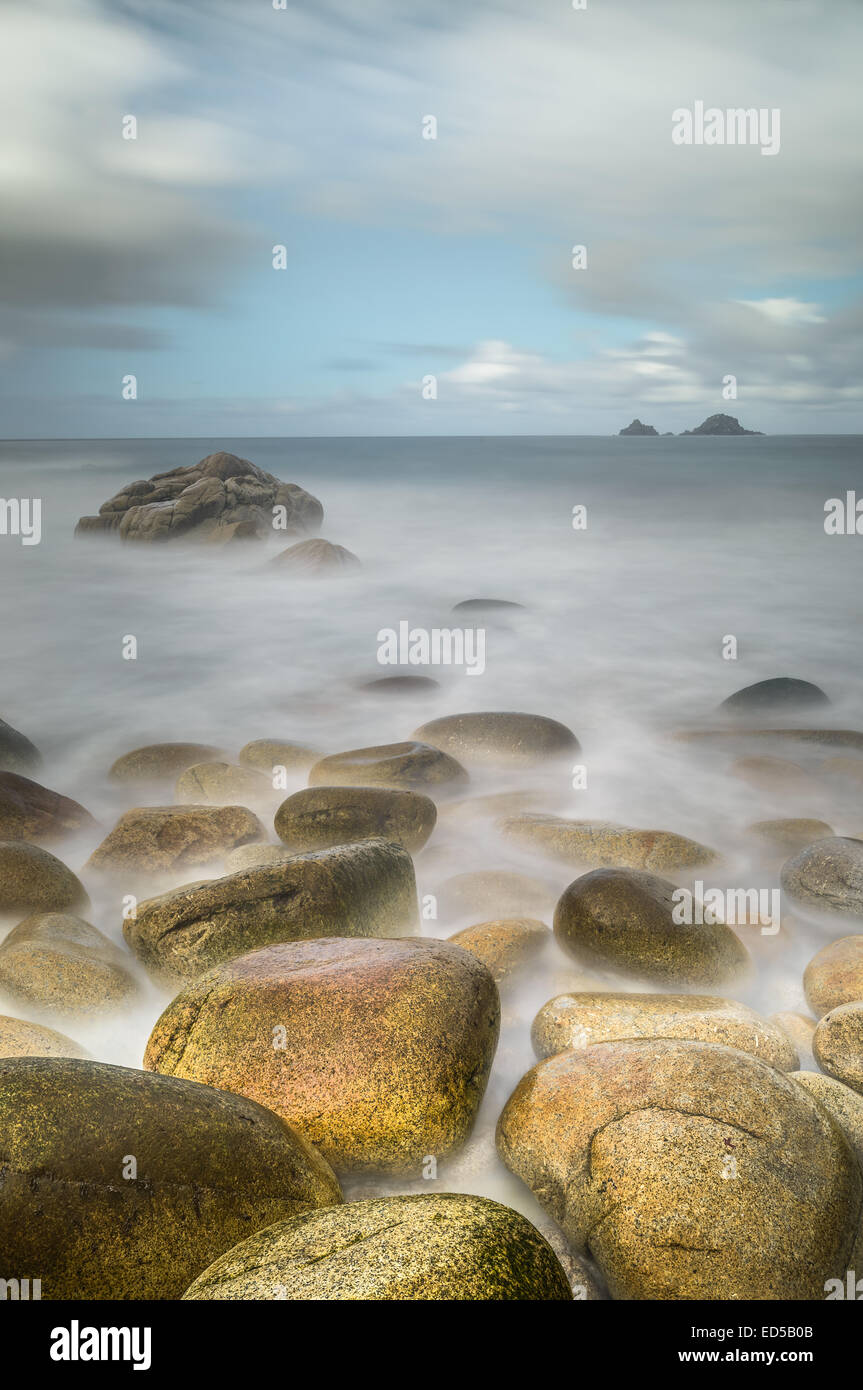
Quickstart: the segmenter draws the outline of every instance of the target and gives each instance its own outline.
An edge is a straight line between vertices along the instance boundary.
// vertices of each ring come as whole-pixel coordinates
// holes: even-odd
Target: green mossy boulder
[[[482,1197],[465,1194],[423,1194],[358,1201],[284,1221],[256,1233],[205,1270],[185,1294],[185,1300],[420,1301],[571,1301],[572,1295],[565,1273],[550,1245],[527,1219],[512,1209]]]
[[[416,888],[412,859],[402,847],[379,840],[367,840],[240,871],[227,876],[183,887],[138,904],[136,916],[123,922],[127,944],[155,978],[169,985],[191,980],[217,964],[269,944],[323,937],[393,937],[411,934],[418,924]]]
[[[219,1256],[258,1229],[307,1209],[341,1202],[340,1187],[326,1162],[279,1118],[251,1101],[187,1081],[96,1062],[31,1057],[0,1060],[0,1129],[3,1161],[0,1167],[0,1245],[6,1270],[39,1275],[44,1299],[177,1299],[191,1281]]]
[[[90,904],[85,889],[74,873],[64,863],[47,851],[24,841],[10,842],[0,842],[0,915],[23,911],[29,912],[42,911],[51,912],[80,911]]]
[[[428,797],[413,791],[380,787],[308,787],[287,798],[275,813],[275,829],[281,840],[296,852],[313,851],[373,837],[397,843],[413,854],[425,845],[435,826],[437,814],[434,802]]]
[[[750,967],[749,953],[728,925],[675,921],[681,914],[674,884],[646,872],[618,868],[594,870],[575,880],[562,894],[554,914],[554,933],[560,945],[584,966],[609,970],[664,985],[716,986],[745,975]]]

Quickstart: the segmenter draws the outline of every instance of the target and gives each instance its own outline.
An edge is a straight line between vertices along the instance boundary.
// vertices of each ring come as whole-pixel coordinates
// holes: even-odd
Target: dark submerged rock
[[[817,686],[807,681],[788,677],[777,677],[758,682],[737,691],[721,703],[719,709],[735,715],[747,716],[753,713],[780,713],[822,707],[831,704],[828,696]]]

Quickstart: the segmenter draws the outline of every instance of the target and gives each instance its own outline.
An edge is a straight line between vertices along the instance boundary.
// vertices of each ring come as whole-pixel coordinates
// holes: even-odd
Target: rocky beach
[[[43,1300],[816,1300],[863,1263],[863,680],[847,598],[860,574],[853,540],[826,536],[821,518],[849,459],[847,441],[688,438],[631,445],[610,440],[173,441],[3,445],[0,490],[43,496],[43,544],[0,549],[7,661],[0,697],[0,1275],[40,1279]],[[462,658],[482,629],[483,669]],[[403,624],[395,663],[380,656]]]

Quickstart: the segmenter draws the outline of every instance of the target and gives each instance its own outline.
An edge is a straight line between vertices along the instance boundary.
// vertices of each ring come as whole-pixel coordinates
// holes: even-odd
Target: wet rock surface
[[[357,556],[345,548],[320,538],[315,538],[296,543],[282,552],[270,562],[271,566],[281,571],[304,578],[337,574],[361,567]]]
[[[781,888],[802,912],[863,919],[863,840],[839,836],[817,841],[787,861],[782,868]]]
[[[512,712],[473,712],[439,718],[422,725],[413,736],[464,762],[530,764],[546,758],[563,756],[579,752],[580,745],[574,734],[563,724],[544,716]]]
[[[89,900],[83,885],[69,868],[51,853],[37,846],[22,841],[0,842],[0,915],[16,911],[78,911],[87,907]]]
[[[706,1042],[730,1046],[758,1057],[780,1070],[791,1071],[799,1066],[798,1054],[785,1032],[743,1004],[722,997],[684,994],[640,994],[602,991],[573,993],[556,996],[542,1007],[534,1019],[531,1034],[534,1049],[541,1059],[574,1047],[638,1038],[665,1038]]]
[[[0,718],[0,771],[9,771],[24,774],[37,770],[42,765],[42,756],[38,748],[22,733]]]
[[[819,1021],[813,1037],[813,1054],[820,1068],[828,1075],[863,1095],[863,999],[836,1006]]]
[[[111,766],[109,776],[114,781],[127,782],[156,783],[167,780],[174,780],[181,772],[197,763],[217,758],[221,750],[208,745],[193,743],[161,743],[140,747],[120,756]]]
[[[452,612],[500,613],[510,611],[524,611],[524,605],[514,601],[492,598],[476,598],[463,600],[453,605]]]
[[[271,778],[276,768],[283,768],[287,771],[306,771],[321,758],[320,752],[300,743],[271,739],[258,739],[247,743],[238,753],[238,762],[243,766],[250,767]]]
[[[542,921],[526,918],[510,918],[479,923],[461,930],[448,938],[449,942],[471,952],[486,965],[497,982],[526,967],[544,951],[551,941],[551,931]]]
[[[777,677],[758,682],[739,690],[722,702],[719,708],[726,713],[739,717],[777,713],[792,713],[800,710],[819,709],[830,704],[828,696],[816,685],[808,681],[787,677]]]
[[[401,675],[378,678],[364,683],[359,687],[364,691],[396,696],[400,695],[423,694],[440,688],[440,682],[433,678],[425,676],[409,675]]]
[[[181,773],[175,786],[175,799],[178,803],[194,805],[205,804],[244,806],[248,803],[255,805],[273,799],[275,795],[271,780],[255,770],[218,761],[195,764]]]
[[[338,785],[370,785],[421,790],[446,787],[467,780],[467,772],[456,760],[440,750],[418,741],[414,741],[352,750],[325,757],[314,765],[309,774],[309,786]]]
[[[791,1073],[792,1078],[804,1087],[834,1118],[846,1134],[863,1166],[863,1098],[856,1092],[835,1079],[814,1071],[799,1071]]]
[[[40,1056],[85,1059],[89,1055],[83,1047],[65,1035],[51,1028],[6,1015],[0,1015],[0,1058],[33,1057]]]
[[[839,1005],[863,999],[863,935],[841,938],[826,945],[814,956],[805,969],[803,981],[807,1001],[814,1014],[819,1018]]]
[[[748,828],[749,832],[768,845],[778,854],[790,856],[807,847],[817,840],[834,836],[835,832],[831,826],[824,821],[808,818],[780,818],[753,823]]]
[[[688,838],[665,831],[639,830],[610,823],[571,820],[551,815],[529,813],[502,819],[500,828],[505,837],[569,864],[593,867],[620,867],[661,871],[673,871],[709,865],[719,859],[715,851]]]

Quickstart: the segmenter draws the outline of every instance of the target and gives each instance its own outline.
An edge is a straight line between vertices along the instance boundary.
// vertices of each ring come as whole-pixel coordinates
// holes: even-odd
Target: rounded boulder
[[[648,873],[624,869],[595,869],[572,882],[560,897],[554,915],[554,933],[561,947],[585,966],[604,969],[666,985],[714,986],[744,976],[752,963],[748,952],[728,925],[684,921],[686,905],[672,883]]]
[[[559,757],[577,753],[581,746],[572,731],[556,720],[543,716],[517,712],[472,712],[433,719],[415,731],[414,737],[460,760],[477,763],[529,765],[547,758]]]
[[[229,806],[139,807],[125,813],[91,856],[87,865],[88,869],[111,874],[168,873],[217,862],[233,849],[263,840],[265,836],[264,826],[245,806]]]
[[[197,1080],[255,1099],[275,1111],[320,1149],[337,1171],[359,1170],[419,1174],[429,1154],[440,1159],[460,1146],[469,1135],[489,1074],[499,1028],[499,998],[489,971],[469,953],[447,943],[430,940],[365,940],[329,939],[279,945],[259,950],[219,967],[186,988],[172,1002],[153,1028],[143,1064],[149,1069]]]
[[[420,1194],[365,1200],[303,1215],[260,1231],[218,1260],[197,1279],[184,1296],[188,1300],[417,1301],[571,1301],[572,1296],[565,1272],[548,1242],[520,1213],[487,1198],[465,1194]]]
[[[303,789],[285,800],[275,814],[275,830],[281,840],[296,852],[311,851],[374,837],[397,843],[410,852],[416,852],[425,845],[435,826],[437,814],[434,802],[428,797],[413,791],[376,787],[344,787],[322,786]]]
[[[26,842],[0,842],[0,915],[18,910],[59,912],[86,908],[90,902],[83,886],[74,873],[56,857],[45,850]]]
[[[823,1017],[816,1027],[813,1038],[813,1054],[820,1068],[828,1075],[863,1095],[863,1000],[857,1000],[836,1007]]]
[[[569,864],[593,867],[620,867],[670,872],[708,865],[717,861],[719,856],[711,848],[673,832],[634,829],[611,823],[571,820],[546,814],[525,814],[501,820],[499,828],[505,836],[541,853]]]
[[[137,985],[128,968],[128,958],[102,933],[83,919],[67,913],[34,914],[17,925],[0,944],[0,992],[49,1012],[72,1014],[97,1014],[115,1012],[136,994]]]
[[[586,991],[560,995],[547,1002],[536,1015],[530,1033],[537,1056],[545,1058],[570,1048],[635,1038],[669,1038],[716,1043],[751,1053],[783,1071],[792,1071],[800,1065],[798,1055],[786,1034],[747,1006],[722,997],[682,994],[648,994]]]
[[[831,942],[818,951],[806,967],[803,978],[804,990],[807,1001],[814,1014],[819,1018],[840,1005],[863,999],[863,935],[851,935]]]
[[[595,1259],[614,1300],[821,1300],[827,1279],[844,1276],[857,1244],[863,1176],[851,1143],[829,1112],[790,1077],[746,1053],[716,1044],[663,1040],[615,1042],[566,1051],[541,1062],[524,1077],[508,1101],[498,1125],[498,1147],[505,1164],[527,1184],[577,1248]]]
[[[379,840],[366,840],[250,868],[216,879],[191,884],[138,904],[136,916],[124,921],[124,933],[129,946],[155,978],[173,986],[194,978],[219,963],[272,943],[332,937],[398,937],[414,932],[419,917],[412,859],[400,846]]]
[[[55,841],[65,836],[96,826],[93,817],[79,803],[12,771],[0,771],[0,840],[18,840]]]
[[[781,889],[803,912],[820,916],[840,916],[863,919],[863,840],[834,836],[817,841],[784,863],[781,873]]]
[[[422,742],[401,742],[346,751],[323,758],[314,765],[309,774],[309,786],[342,785],[372,785],[419,790],[431,787],[445,787],[467,780],[467,772],[456,760],[440,750]]]
[[[217,1257],[256,1230],[307,1209],[341,1202],[339,1185],[327,1163],[277,1116],[248,1100],[187,1081],[95,1062],[32,1057],[0,1061],[0,1120],[4,1161],[0,1174],[0,1245],[8,1269],[40,1273],[43,1299],[175,1299]]]

